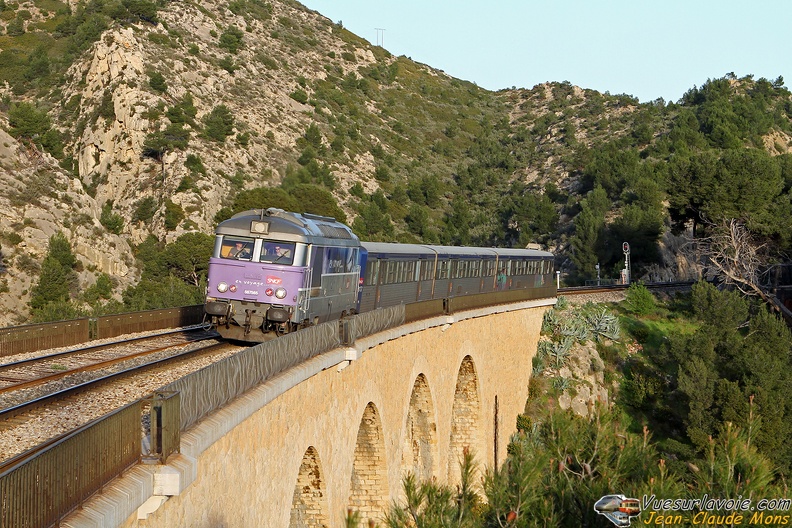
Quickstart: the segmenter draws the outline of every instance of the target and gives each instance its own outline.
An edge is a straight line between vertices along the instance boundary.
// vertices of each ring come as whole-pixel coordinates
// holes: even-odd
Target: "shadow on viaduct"
[[[358,340],[353,348],[340,349],[314,358],[252,390],[181,435],[181,453],[169,458],[167,466],[138,466],[86,504],[82,510],[66,519],[62,526],[186,527],[203,528],[234,527],[342,527],[348,508],[361,512],[361,527],[369,526],[369,518],[379,523],[391,503],[402,498],[402,478],[407,472],[453,485],[460,481],[459,461],[464,449],[473,451],[480,472],[504,461],[509,437],[515,431],[516,415],[523,411],[543,315],[556,299],[545,299],[472,311],[407,325]]]

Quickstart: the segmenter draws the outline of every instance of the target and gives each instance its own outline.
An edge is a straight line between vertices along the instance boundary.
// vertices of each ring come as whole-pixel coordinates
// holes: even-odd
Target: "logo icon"
[[[615,495],[606,495],[599,499],[594,505],[594,509],[597,513],[606,517],[617,527],[630,527],[630,519],[639,515],[641,510],[639,500],[634,498],[627,498],[626,496],[614,494]]]

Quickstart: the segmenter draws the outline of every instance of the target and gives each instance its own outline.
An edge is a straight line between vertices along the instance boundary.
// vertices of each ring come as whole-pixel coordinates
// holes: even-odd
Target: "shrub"
[[[297,89],[289,95],[292,99],[300,103],[305,104],[308,102],[308,96],[305,91],[301,89]]]
[[[230,74],[233,75],[237,68],[237,67],[230,55],[227,55],[218,61],[219,66]]]
[[[164,223],[166,228],[173,231],[185,217],[185,214],[182,208],[177,204],[168,199],[165,203],[165,216]]]
[[[171,124],[163,131],[157,131],[148,135],[143,145],[143,155],[149,157],[161,160],[164,153],[176,149],[183,149],[187,147],[189,139],[189,131],[184,129],[182,123]]]
[[[113,100],[112,91],[108,89],[103,93],[102,99],[98,108],[98,115],[104,118],[109,121],[115,120],[115,112]]]
[[[160,72],[155,72],[149,73],[149,84],[152,89],[158,92],[163,93],[167,91],[168,87],[164,77]]]
[[[151,220],[156,212],[157,207],[156,200],[152,197],[149,196],[136,201],[134,205],[134,210],[132,218],[133,223],[141,221],[144,222]]]
[[[206,170],[199,155],[195,154],[188,154],[185,163],[185,167],[189,169],[191,172],[206,175]]]
[[[9,233],[4,233],[2,238],[12,245],[16,246],[17,245],[22,242],[23,239],[22,236],[15,232],[7,232]]]
[[[220,142],[224,142],[227,137],[232,134],[234,125],[234,118],[229,109],[224,105],[217,106],[208,114],[203,119],[205,128],[204,133],[205,137],[214,141]]]
[[[50,120],[46,112],[37,110],[31,103],[23,102],[15,105],[9,110],[8,117],[11,128],[10,133],[13,137],[18,138],[30,139],[44,135],[50,128]]]
[[[640,315],[645,315],[654,311],[656,307],[655,299],[651,292],[646,288],[642,282],[637,282],[631,284],[626,293],[625,302],[631,312]]]
[[[244,33],[236,27],[230,27],[222,33],[219,39],[219,47],[228,50],[231,54],[236,54],[243,44],[243,39]]]
[[[10,21],[9,21],[6,27],[6,31],[9,36],[22,36],[25,32],[24,25],[24,21],[19,17],[17,17]]]
[[[106,202],[102,207],[102,210],[100,216],[100,222],[108,231],[117,235],[122,233],[124,222],[123,217],[120,215],[112,212],[113,202],[112,200]]]

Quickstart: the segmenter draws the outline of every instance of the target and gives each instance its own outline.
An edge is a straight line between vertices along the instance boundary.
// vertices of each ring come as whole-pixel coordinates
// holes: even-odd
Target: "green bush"
[[[152,219],[157,209],[156,201],[154,198],[149,196],[141,199],[135,202],[132,220],[134,222],[146,222]]]
[[[212,109],[212,111],[204,117],[204,135],[209,139],[222,143],[229,136],[233,133],[234,123],[234,118],[229,108],[224,105],[219,105]]]
[[[23,241],[23,237],[15,232],[3,233],[2,238],[12,245],[15,246]]]
[[[191,172],[206,175],[206,169],[202,162],[200,156],[196,154],[188,154],[185,161],[185,167],[188,168]]]
[[[169,230],[174,230],[185,217],[184,210],[177,204],[170,200],[166,200],[165,205],[165,217],[164,221],[165,227]]]
[[[121,234],[124,224],[124,220],[122,216],[112,211],[113,201],[106,201],[102,208],[100,216],[100,222],[108,231],[117,235]]]
[[[157,131],[149,134],[144,141],[143,148],[143,155],[149,157],[161,160],[165,152],[177,149],[183,149],[187,147],[189,140],[189,130],[186,130],[180,122],[176,124],[171,124],[163,131]]]
[[[231,54],[236,54],[242,46],[244,33],[237,28],[232,26],[227,29],[220,36],[218,45],[221,48],[228,50]]]
[[[158,92],[163,93],[167,91],[168,87],[164,77],[160,72],[154,71],[149,74],[149,84],[152,89]]]
[[[31,139],[43,136],[50,128],[51,124],[50,119],[46,112],[37,110],[33,104],[25,102],[21,102],[11,107],[8,113],[9,123],[11,127],[10,133],[14,138]]]
[[[218,66],[219,66],[230,74],[233,75],[237,68],[237,66],[229,54],[218,61]]]
[[[656,307],[656,302],[652,293],[646,288],[642,282],[637,282],[631,284],[626,293],[625,303],[631,312],[640,315],[646,315],[654,311]]]
[[[308,102],[308,95],[303,89],[298,89],[288,95],[292,98],[292,99],[300,103],[305,104]]]

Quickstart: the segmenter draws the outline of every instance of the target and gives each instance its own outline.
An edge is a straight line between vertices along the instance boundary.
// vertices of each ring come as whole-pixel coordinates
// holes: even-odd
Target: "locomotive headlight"
[[[279,299],[283,299],[286,297],[287,293],[286,289],[282,288],[278,288],[275,292],[275,297]]]
[[[224,282],[221,282],[217,284],[217,291],[221,293],[225,293],[228,289],[228,284]]]

